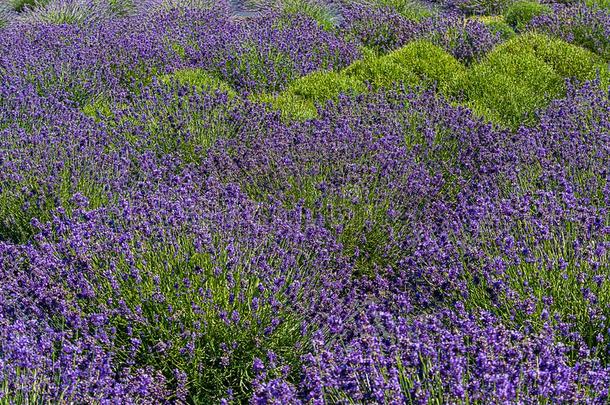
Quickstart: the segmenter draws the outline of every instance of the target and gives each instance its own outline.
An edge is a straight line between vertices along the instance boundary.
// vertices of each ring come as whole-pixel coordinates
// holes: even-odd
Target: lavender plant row
[[[415,21],[386,5],[332,4],[341,16],[336,25],[323,25],[311,16],[275,8],[247,18],[231,14],[231,5],[218,3],[211,11],[202,1],[183,8],[157,1],[130,6],[130,12],[109,11],[104,17],[59,24],[19,16],[0,32],[0,123],[0,403],[193,403],[313,404],[332,403],[607,403],[610,384],[610,88],[588,70],[589,66],[568,56],[585,54],[593,67],[606,57],[603,41],[589,42],[565,32],[590,23],[595,31],[608,15],[600,9],[574,20],[559,6],[553,15],[536,17],[527,27],[590,49],[569,48],[539,35],[524,34],[527,49],[514,42],[485,58],[505,38],[480,21],[443,13]],[[257,93],[280,94],[301,78],[322,71],[338,72],[357,61],[396,60],[379,55],[417,40],[414,45],[463,72],[460,62],[472,65],[477,77],[510,88],[511,73],[530,83],[552,63],[552,84],[562,91],[545,93],[533,120],[513,114],[510,127],[487,121],[460,103],[459,91],[443,92],[433,80],[395,80],[383,86],[357,82],[360,90],[317,101],[315,118],[292,121],[257,100]],[[522,69],[510,52],[524,56],[536,74]],[[420,60],[409,69],[425,76]],[[467,96],[477,97],[475,82]]]

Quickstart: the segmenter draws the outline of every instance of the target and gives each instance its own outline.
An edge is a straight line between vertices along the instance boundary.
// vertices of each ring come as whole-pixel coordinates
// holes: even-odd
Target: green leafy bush
[[[585,4],[589,7],[610,10],[610,0],[585,0]]]
[[[523,30],[528,23],[535,17],[545,14],[549,14],[553,11],[548,5],[544,5],[537,2],[524,0],[525,1],[519,1],[509,6],[505,13],[505,20],[510,26],[519,31]]]
[[[455,82],[465,69],[456,59],[441,48],[426,40],[417,40],[380,58],[370,58],[354,63],[345,70],[346,74],[353,76],[363,81],[370,83],[375,87],[383,87],[399,82],[415,85],[436,83],[440,91],[445,91],[453,87]]]
[[[251,101],[266,103],[270,105],[272,109],[278,110],[282,113],[282,117],[287,120],[296,120],[301,121],[314,118],[317,116],[317,110],[313,101],[301,97],[289,92],[284,92],[277,95],[269,94],[262,94],[251,97]]]
[[[590,51],[578,46],[571,44],[559,39],[539,34],[529,33],[521,36],[498,47],[497,52],[502,53],[504,52],[514,54],[532,54],[537,58],[543,61],[550,66],[563,78],[575,78],[581,81],[594,79],[599,71],[602,75],[602,80],[607,74],[607,67],[602,58]]]
[[[564,80],[552,68],[530,52],[515,53],[506,51],[502,47],[492,53],[482,62],[471,69],[462,88],[471,107],[478,113],[498,123],[515,127],[522,123],[532,123],[534,111],[546,105],[550,100],[561,96],[564,90]]]
[[[545,107],[552,99],[561,98],[565,91],[565,79],[574,78],[581,81],[594,79],[603,68],[603,61],[594,54],[584,49],[560,40],[537,34],[527,34],[515,38],[498,47],[487,56],[485,60],[473,67],[460,87],[464,92],[469,104],[479,113],[498,123],[515,127],[522,123],[533,124],[535,110]],[[607,72],[601,76],[603,81],[607,83]]]
[[[371,84],[374,88],[389,87],[394,83],[398,82],[402,82],[410,84],[414,84],[418,83],[418,77],[405,66],[402,66],[387,58],[381,57],[382,58],[373,57],[358,61],[354,63],[345,69],[345,73],[362,81]]]
[[[291,83],[285,91],[277,95],[263,94],[253,97],[253,101],[268,103],[275,109],[280,110],[285,118],[289,119],[302,120],[310,119],[317,116],[317,110],[314,103],[320,103],[328,100],[335,99],[341,94],[360,94],[365,92],[367,88],[361,81],[354,77],[341,73],[330,71],[319,71],[302,77]]]
[[[320,72],[315,72],[299,79],[289,85],[288,92],[306,99],[316,102],[320,102],[335,98],[341,94],[358,94],[366,91],[366,86],[357,78],[345,74],[332,71],[324,71]]]

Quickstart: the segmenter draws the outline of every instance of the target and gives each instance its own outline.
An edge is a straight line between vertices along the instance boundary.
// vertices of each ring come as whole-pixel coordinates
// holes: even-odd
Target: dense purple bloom
[[[580,4],[572,6],[556,6],[554,14],[545,14],[534,18],[527,27],[530,29],[554,35],[567,41],[584,47],[603,56],[606,60],[610,59],[610,11],[601,8],[589,7],[584,4]]]

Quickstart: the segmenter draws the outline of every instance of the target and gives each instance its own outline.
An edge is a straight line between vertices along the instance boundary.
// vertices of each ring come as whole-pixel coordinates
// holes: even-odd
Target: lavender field
[[[515,404],[610,403],[610,1],[417,0],[157,0],[0,0],[0,404]]]

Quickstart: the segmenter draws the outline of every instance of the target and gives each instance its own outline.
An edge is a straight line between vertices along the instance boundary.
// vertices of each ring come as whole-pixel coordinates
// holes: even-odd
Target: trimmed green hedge
[[[326,71],[321,71],[307,75],[295,81],[289,85],[287,91],[308,100],[319,102],[335,98],[342,94],[358,94],[366,92],[367,88],[362,81],[355,77],[346,74],[342,72]]]
[[[344,70],[346,74],[357,78],[362,81],[369,83],[375,88],[386,87],[398,82],[403,82],[410,85],[429,84],[436,83],[440,91],[443,92],[454,87],[458,77],[465,72],[464,66],[451,55],[439,47],[426,40],[417,40],[380,58],[370,58],[356,62]]]
[[[582,48],[560,40],[537,34],[526,34],[517,37],[497,47],[480,63],[472,67],[460,86],[464,93],[468,104],[477,112],[497,123],[514,127],[523,124],[532,124],[535,111],[546,106],[551,100],[562,97],[565,93],[565,79],[574,78],[581,81],[594,79],[598,72],[602,72],[602,81],[607,82],[607,70],[604,74],[604,63],[598,56]]]

